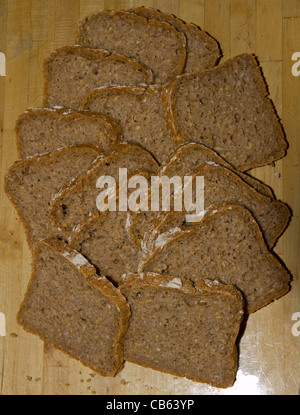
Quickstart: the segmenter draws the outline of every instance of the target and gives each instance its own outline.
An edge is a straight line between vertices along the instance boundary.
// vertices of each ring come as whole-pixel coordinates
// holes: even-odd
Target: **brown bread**
[[[62,234],[67,238],[72,232],[74,227],[83,222],[96,207],[96,200],[100,191],[96,186],[98,178],[102,176],[112,176],[117,182],[119,175],[119,168],[127,168],[128,177],[141,170],[147,171],[154,174],[158,170],[158,165],[154,159],[148,152],[138,145],[130,143],[120,143],[113,151],[97,162],[93,166],[87,173],[77,178],[70,186],[66,186],[57,197],[53,200],[51,208],[51,214],[54,225],[61,230]]]
[[[18,314],[18,322],[28,331],[38,335],[44,340],[77,359],[93,370],[105,376],[113,376],[123,367],[123,347],[122,340],[128,326],[130,311],[125,299],[117,288],[112,285],[107,279],[96,274],[95,268],[80,254],[64,243],[53,238],[36,244],[33,256],[33,272],[23,301]]]
[[[188,73],[210,68],[216,65],[221,53],[216,41],[207,33],[194,24],[186,23],[173,15],[165,13],[156,9],[148,7],[137,7],[129,10],[129,11],[144,17],[148,19],[152,19],[168,23],[175,27],[177,30],[185,35],[187,43],[186,47],[187,49],[187,54],[184,72]]]
[[[267,95],[267,90],[255,58],[247,53],[233,58],[210,70],[179,76],[165,87],[164,101],[167,123],[175,136],[181,136],[185,142],[199,142],[214,150],[238,170],[245,171],[255,167],[266,165],[283,157],[287,146],[282,128]]]
[[[259,309],[285,294],[289,288],[289,275],[277,259],[267,248],[264,242],[258,225],[251,214],[246,208],[239,206],[232,206],[224,205],[204,218],[197,226],[185,231],[179,229],[175,234],[160,238],[156,243],[156,248],[141,264],[139,270],[143,272],[153,272],[187,278],[195,282],[202,278],[217,280],[225,284],[231,284],[238,288],[244,296],[247,310],[250,313]]]
[[[79,31],[77,43],[88,47],[106,49],[114,53],[118,53],[136,59],[143,64],[152,70],[154,78],[154,82],[163,84],[182,72],[184,68],[186,59],[186,39],[183,33],[178,32],[175,28],[167,23],[154,20],[149,20],[136,14],[123,11],[100,11],[92,14],[84,19],[79,26]]]
[[[243,180],[259,192],[265,195],[273,198],[274,196],[272,190],[262,182],[249,175],[233,169],[234,168],[212,150],[199,143],[188,143],[180,146],[163,162],[158,172],[158,176],[166,176],[170,178],[177,175],[182,177],[189,174],[202,162],[211,162],[228,168],[232,170]],[[131,242],[140,246],[144,235],[145,229],[148,229],[148,223],[155,222],[159,213],[150,211],[146,212],[136,211],[138,212],[130,212],[130,217],[129,235]],[[149,191],[149,200],[151,200],[151,195]],[[171,189],[171,197],[173,194],[173,189]]]
[[[273,247],[277,240],[285,229],[290,219],[291,214],[288,206],[282,202],[264,195],[258,192],[241,179],[233,170],[217,164],[213,162],[199,163],[199,164],[189,175],[194,177],[199,176],[204,176],[204,209],[208,210],[216,204],[222,203],[231,204],[237,204],[244,206],[250,210],[258,223],[263,233],[266,242],[270,248]],[[138,214],[132,214],[131,225],[129,230],[131,241],[140,246],[143,239],[143,246],[149,248],[147,237],[151,236],[150,241],[153,239],[152,232],[159,233],[167,232],[170,228],[181,227],[185,227],[193,224],[192,222],[188,224],[185,223],[186,210],[174,212],[173,205],[174,199],[171,199],[171,207],[170,212],[138,212]]]
[[[156,85],[152,86],[128,87],[114,87],[98,89],[92,92],[83,102],[83,108],[106,115],[113,118],[122,128],[123,140],[127,142],[134,142],[139,144],[152,154],[160,164],[175,150],[175,148],[183,141],[178,137],[171,137],[170,133],[166,126],[161,100],[162,86]]]
[[[119,283],[123,275],[129,272],[137,270],[139,262],[142,258],[142,252],[140,248],[131,244],[128,234],[128,230],[130,217],[128,211],[120,211],[118,207],[116,211],[108,211],[100,212],[96,209],[90,213],[87,219],[78,226],[75,227],[72,233],[69,237],[69,242],[70,246],[83,254],[95,267],[100,275],[104,275],[115,283]],[[149,180],[150,176],[150,172],[141,171],[135,173]],[[131,176],[128,180],[128,201],[134,191],[130,186]],[[117,207],[119,202],[119,197],[116,196],[116,202]],[[117,191],[117,195],[119,191],[119,185]]]
[[[226,388],[234,384],[237,368],[237,353],[235,344],[243,314],[243,301],[240,292],[232,286],[224,285],[214,281],[199,279],[194,287],[187,279],[149,273],[131,274],[126,277],[120,286],[120,290],[127,299],[131,309],[131,316],[128,330],[124,339],[124,353],[125,359],[141,365],[178,376],[183,376],[198,382],[205,382],[217,387]]]
[[[274,197],[272,189],[264,183],[249,175],[236,170],[227,162],[211,149],[199,143],[187,143],[189,144],[184,144],[177,148],[175,152],[168,157],[161,166],[159,171],[159,175],[165,175],[169,177],[176,175],[184,176],[189,174],[202,162],[212,162],[220,165],[232,170],[242,179],[260,193],[270,197]]]
[[[62,108],[30,108],[20,115],[17,121],[15,129],[18,151],[21,158],[51,152],[63,147],[81,144],[94,144],[100,147],[105,152],[110,151],[115,144],[119,142],[121,134],[121,129],[119,125],[111,119],[107,117],[87,111],[75,111],[61,107]]]
[[[58,234],[58,230],[52,228],[49,209],[52,200],[62,187],[69,184],[78,175],[84,173],[101,154],[97,147],[85,145],[69,147],[54,152],[28,158],[16,161],[10,168],[5,178],[5,189],[8,196],[14,205],[24,225],[28,242],[31,247],[33,243]]]
[[[151,71],[138,62],[134,60],[121,55],[111,53],[105,50],[99,50],[87,48],[77,45],[72,46],[66,46],[52,52],[47,58],[44,63],[45,84],[44,97],[44,105],[48,107],[58,106],[62,106],[74,109],[78,109],[84,97],[90,93],[93,89],[104,86],[113,85],[137,85],[147,83],[151,83],[152,79]]]
[[[100,274],[105,276],[116,283],[120,282],[123,274],[133,271],[137,271],[140,258],[141,250],[131,244],[127,234],[128,220],[128,212],[112,211],[107,211],[99,213],[96,209],[91,214],[86,221],[76,228],[70,238],[70,246],[83,254],[96,268]]]

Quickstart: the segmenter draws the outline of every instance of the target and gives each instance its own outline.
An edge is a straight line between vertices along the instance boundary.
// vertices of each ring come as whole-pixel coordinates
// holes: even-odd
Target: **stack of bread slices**
[[[287,145],[280,121],[268,96],[267,88],[256,58],[246,53],[219,64],[221,53],[217,41],[194,24],[188,24],[176,17],[150,8],[140,7],[124,11],[99,11],[85,18],[79,25],[76,44],[53,51],[45,60],[44,108],[28,108],[16,121],[16,138],[20,158],[10,168],[6,177],[6,191],[22,221],[33,256],[32,276],[18,314],[18,321],[24,327],[103,375],[114,376],[127,360],[147,367],[223,388],[231,386],[235,380],[238,360],[236,342],[243,316],[260,309],[289,291],[289,274],[271,250],[289,223],[290,211],[287,205],[276,199],[272,189],[247,173],[250,169],[269,164],[285,155]],[[150,184],[152,176],[204,177],[205,208],[202,221],[187,223],[185,212],[176,210],[172,191],[169,211],[98,211],[96,203],[99,177],[110,176],[118,183],[120,169],[127,168],[128,178],[139,174]]]

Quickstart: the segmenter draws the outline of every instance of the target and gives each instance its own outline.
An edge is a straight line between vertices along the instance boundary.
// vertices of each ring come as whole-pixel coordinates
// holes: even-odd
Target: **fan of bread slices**
[[[5,189],[20,217],[33,257],[31,278],[18,314],[18,321],[25,328],[104,376],[113,376],[120,371],[126,361],[221,388],[233,386],[238,364],[236,343],[244,316],[266,306],[289,291],[290,274],[272,249],[288,225],[291,214],[289,207],[275,196],[272,188],[247,173],[251,169],[269,164],[285,156],[287,145],[282,126],[271,101],[256,56],[243,54],[219,63],[221,54],[219,43],[203,30],[176,17],[151,8],[138,7],[130,10],[98,11],[80,21],[76,43],[53,51],[44,61],[45,84],[43,108],[29,108],[18,117],[15,130],[19,159],[10,167],[5,179]],[[151,176],[204,177],[205,205],[201,221],[187,222],[185,212],[176,210],[172,189],[169,211],[98,211],[96,203],[98,178],[110,176],[118,183],[119,169],[126,169],[129,178],[137,174],[145,177],[151,202]]]

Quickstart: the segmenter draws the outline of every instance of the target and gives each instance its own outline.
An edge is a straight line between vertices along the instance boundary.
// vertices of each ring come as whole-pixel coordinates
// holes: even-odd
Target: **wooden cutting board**
[[[0,0],[0,52],[4,53],[6,60],[6,76],[0,76],[0,116],[1,138],[0,197],[0,386],[1,394],[227,394],[299,394],[300,377],[300,320],[299,242],[300,230],[299,224],[300,130],[300,76],[292,75],[293,54],[300,51],[300,0],[190,0],[142,1],[60,0]],[[257,169],[251,173],[271,186],[278,198],[288,203],[294,212],[291,224],[277,244],[275,251],[285,263],[293,277],[291,293],[252,315],[247,319],[239,345],[240,358],[239,369],[235,385],[225,391],[127,363],[122,372],[112,379],[99,376],[79,363],[44,343],[36,336],[24,332],[16,323],[16,314],[31,273],[31,257],[20,222],[3,189],[3,177],[9,165],[17,159],[14,129],[16,117],[30,106],[41,106],[43,93],[43,60],[51,50],[64,45],[72,44],[78,21],[97,9],[125,8],[142,5],[159,8],[199,25],[219,41],[223,51],[223,61],[242,52],[256,53],[269,87],[270,95],[282,120],[289,145],[288,156],[273,165]]]

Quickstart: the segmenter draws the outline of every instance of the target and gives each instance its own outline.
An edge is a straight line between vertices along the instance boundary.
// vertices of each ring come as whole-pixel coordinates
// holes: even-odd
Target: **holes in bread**
[[[63,215],[66,215],[68,213],[68,209],[67,205],[63,204],[61,206]]]

